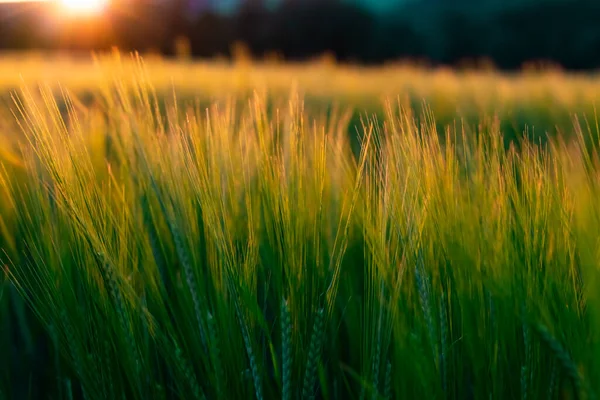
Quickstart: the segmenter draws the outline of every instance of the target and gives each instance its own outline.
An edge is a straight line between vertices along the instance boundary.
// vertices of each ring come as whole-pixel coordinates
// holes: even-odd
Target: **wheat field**
[[[322,62],[299,65],[197,63],[115,55],[85,59],[11,55],[0,62],[0,323],[0,399],[437,399],[592,399],[600,392],[600,310],[598,256],[600,233],[600,126],[596,109],[600,80],[595,74],[575,76],[552,71],[509,75],[492,72],[434,71],[398,65],[378,68],[345,67]]]

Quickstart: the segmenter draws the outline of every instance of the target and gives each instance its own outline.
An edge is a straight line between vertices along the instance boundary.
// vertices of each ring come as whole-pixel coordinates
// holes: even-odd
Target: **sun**
[[[107,7],[109,0],[58,0],[60,4],[64,11],[70,14],[81,15],[94,15],[99,14]]]

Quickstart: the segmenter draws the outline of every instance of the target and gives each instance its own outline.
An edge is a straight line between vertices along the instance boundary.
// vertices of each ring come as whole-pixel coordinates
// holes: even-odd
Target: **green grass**
[[[365,91],[364,107],[348,93],[325,93],[343,103],[337,110],[326,97],[311,102],[321,85],[304,83],[285,93],[267,80],[266,91],[220,94],[206,108],[195,101],[193,81],[188,92],[161,88],[152,63],[145,68],[125,60],[88,88],[25,85],[14,95],[13,112],[0,157],[0,257],[5,273],[0,282],[0,339],[11,351],[1,359],[0,398],[181,399],[382,399],[386,398],[509,399],[594,398],[600,391],[600,313],[598,246],[600,235],[600,130],[589,91],[600,84],[591,77],[585,90],[567,77],[554,77],[553,85],[563,82],[562,99],[535,98],[530,77],[513,77],[513,91],[494,97],[484,89],[502,87],[505,77],[489,75],[482,89],[467,85],[473,77],[447,77],[448,90],[462,93],[458,83],[464,82],[463,98],[443,98],[418,108],[419,96],[375,103],[367,72],[355,96]],[[520,118],[544,116],[545,125],[561,127],[542,141],[536,135],[506,133],[503,127],[516,123],[503,113],[525,103]],[[455,109],[461,104],[479,124],[468,124]],[[420,91],[438,87],[434,79],[419,78]],[[458,120],[445,126],[438,113]],[[114,72],[119,65],[134,71],[129,75]],[[579,88],[589,97],[573,99]],[[572,112],[580,117],[561,121]]]

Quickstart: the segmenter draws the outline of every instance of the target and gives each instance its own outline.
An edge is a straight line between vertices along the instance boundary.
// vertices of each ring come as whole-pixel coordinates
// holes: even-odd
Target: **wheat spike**
[[[292,362],[291,339],[291,316],[287,302],[283,298],[281,308],[281,318],[282,340],[282,400],[291,400],[291,376]]]
[[[386,370],[384,386],[384,398],[387,400],[391,400],[392,396],[392,365],[390,361],[388,361],[386,366]]]
[[[182,371],[188,385],[193,395],[193,398],[197,400],[207,400],[203,392],[203,391],[199,385],[194,372],[189,364],[185,358],[179,346],[176,341],[174,341],[175,351],[175,358],[179,368]]]
[[[306,368],[303,387],[303,399],[314,399],[314,389],[318,364],[320,359],[320,355],[324,325],[324,309],[320,308],[316,315],[313,327],[309,348],[308,358]]]

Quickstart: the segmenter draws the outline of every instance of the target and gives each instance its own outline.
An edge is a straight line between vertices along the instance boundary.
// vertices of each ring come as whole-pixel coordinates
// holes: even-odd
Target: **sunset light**
[[[58,0],[63,9],[68,13],[78,15],[92,15],[101,13],[105,9],[108,4],[108,0]]]

